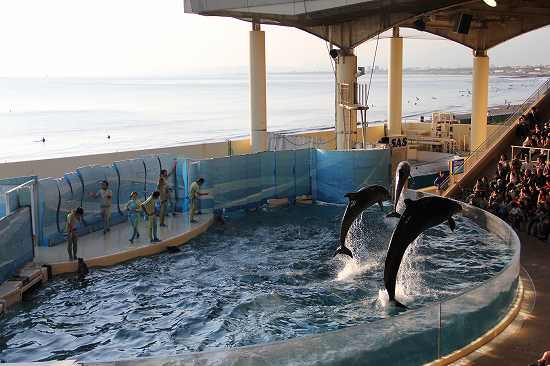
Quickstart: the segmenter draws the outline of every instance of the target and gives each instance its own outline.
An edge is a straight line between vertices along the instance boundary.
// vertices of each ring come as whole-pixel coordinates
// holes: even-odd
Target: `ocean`
[[[8,162],[151,148],[166,147],[204,140],[223,140],[248,134],[249,118],[248,74],[199,75],[169,78],[86,79],[80,78],[0,79],[0,124],[3,132],[0,136],[0,162]],[[334,77],[332,73],[269,73],[268,78],[268,131],[320,128],[334,126]],[[404,74],[403,116],[428,116],[434,111],[468,112],[471,107],[471,75]],[[498,76],[490,79],[490,106],[520,103],[533,92],[544,79],[536,77],[515,78]],[[370,94],[368,119],[370,123],[385,119],[387,107],[387,79],[385,73],[374,74]],[[368,82],[368,76],[362,76],[361,81]]]

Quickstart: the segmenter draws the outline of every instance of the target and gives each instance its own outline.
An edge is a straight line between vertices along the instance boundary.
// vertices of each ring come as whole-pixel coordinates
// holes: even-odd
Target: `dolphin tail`
[[[397,307],[404,309],[408,309],[408,307],[402,304],[395,299],[391,300],[391,302]]]
[[[392,212],[386,215],[387,218],[391,218],[392,217],[396,218],[400,218],[401,216],[402,215],[395,211],[393,212]]]
[[[335,256],[339,254],[341,254],[349,256],[351,258],[353,258],[353,254],[352,254],[351,250],[343,245],[339,246],[341,247],[338,247],[334,255]]]

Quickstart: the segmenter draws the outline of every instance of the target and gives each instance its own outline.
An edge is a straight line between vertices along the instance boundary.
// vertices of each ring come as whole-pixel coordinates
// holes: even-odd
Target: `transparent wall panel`
[[[353,161],[349,153],[344,151],[327,151],[317,150],[316,158],[317,162],[316,173],[317,199],[320,201],[334,203],[346,203],[345,193],[352,191],[354,187],[353,178]]]
[[[289,197],[295,197],[296,188],[294,179],[295,155],[294,151],[277,151],[275,154],[275,171],[276,175],[275,179],[276,185],[276,189],[275,196],[280,198]]]
[[[57,180],[53,178],[47,178],[38,180],[39,192],[39,220],[41,228],[41,233],[40,244],[44,246],[49,246],[52,237],[55,237],[62,229],[59,225],[58,219],[60,200],[60,194],[57,182]]]
[[[118,161],[113,164],[118,173],[120,181],[119,189],[117,193],[118,202],[117,203],[120,211],[124,213],[126,208],[126,204],[130,199],[131,192],[138,192],[138,197],[142,197],[145,195],[146,187],[145,164],[142,159],[131,159],[133,160]]]
[[[13,213],[0,219],[0,284],[16,273],[17,269],[33,259],[33,245],[31,225],[31,213],[30,208],[26,207],[17,210]]]
[[[388,149],[379,149],[375,150],[363,150],[351,152],[353,159],[353,184],[354,190],[364,186],[379,185],[389,188],[391,180],[389,176],[390,172],[390,153]]]
[[[310,178],[312,173],[311,170],[311,154],[310,149],[304,149],[302,150],[295,150],[295,187],[296,191],[295,192],[296,196],[303,195],[311,195],[311,182]]]
[[[146,194],[142,198],[144,199],[153,193],[157,189],[158,181],[160,174],[161,168],[160,161],[157,156],[146,156],[141,158],[145,164],[146,174]]]
[[[498,324],[507,313],[516,295],[519,271],[519,256],[516,256],[510,265],[496,276],[474,289],[442,303],[441,308],[442,323],[441,328],[441,355],[449,354],[467,345]]]
[[[263,152],[260,156],[261,161],[260,165],[262,180],[262,201],[275,197],[276,193],[276,189],[275,156],[275,152]]]
[[[60,194],[59,216],[59,220],[60,226],[62,232],[66,232],[67,215],[74,209],[78,207],[73,199],[73,194],[70,183],[64,178],[58,178],[57,181]]]
[[[263,181],[261,165],[262,161],[262,152],[257,154],[249,155],[246,162],[246,172],[248,183],[248,187],[247,200],[246,204],[250,207],[255,207],[261,204],[263,199]]]

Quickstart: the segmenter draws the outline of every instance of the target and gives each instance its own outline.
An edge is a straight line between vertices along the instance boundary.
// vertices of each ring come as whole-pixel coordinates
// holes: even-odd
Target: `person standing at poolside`
[[[77,223],[81,221],[84,213],[82,208],[78,207],[77,209],[71,211],[67,216],[66,230],[67,236],[67,249],[70,261],[73,261],[77,259],[77,253],[78,245],[77,247],[78,237],[76,227]]]
[[[143,202],[142,206],[147,216],[147,222],[148,236],[151,243],[160,242],[157,235],[158,229],[157,225],[158,221],[157,216],[155,212],[157,207],[160,202],[160,191],[156,191],[148,198]]]
[[[190,185],[190,195],[189,193],[190,201],[190,212],[189,214],[190,218],[190,222],[193,223],[198,222],[193,218],[198,214],[202,214],[199,210],[198,203],[200,196],[207,195],[207,193],[201,193],[200,188],[204,182],[204,178],[201,177],[195,181]]]
[[[166,213],[169,199],[170,199],[170,187],[168,183],[168,178],[174,173],[175,169],[175,164],[172,170],[169,174],[165,168],[161,170],[157,188],[160,194],[160,210],[159,214],[160,220],[160,227],[166,227],[165,220]]]
[[[130,195],[130,199],[127,204],[126,207],[128,214],[128,219],[130,226],[130,236],[129,240],[133,245],[134,239],[139,238],[140,236],[138,229],[139,224],[140,220],[140,215],[142,211],[142,204],[138,197],[138,193],[134,191]]]
[[[109,182],[105,180],[101,182],[101,188],[97,192],[89,194],[94,198],[100,198],[100,211],[103,223],[103,232],[104,234],[110,231],[112,199],[113,195],[111,190],[109,188]]]

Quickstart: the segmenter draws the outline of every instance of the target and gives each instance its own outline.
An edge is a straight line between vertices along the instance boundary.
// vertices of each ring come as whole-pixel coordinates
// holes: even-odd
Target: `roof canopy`
[[[247,21],[295,27],[315,35],[341,48],[353,48],[382,32],[396,26],[414,28],[444,37],[476,50],[486,50],[512,38],[530,31],[550,24],[550,0],[497,0],[498,5],[494,7],[487,6],[482,0],[464,1],[450,0],[294,0],[184,0],[185,12],[204,15],[232,17]],[[456,29],[461,13],[472,17],[468,34],[457,33]]]

